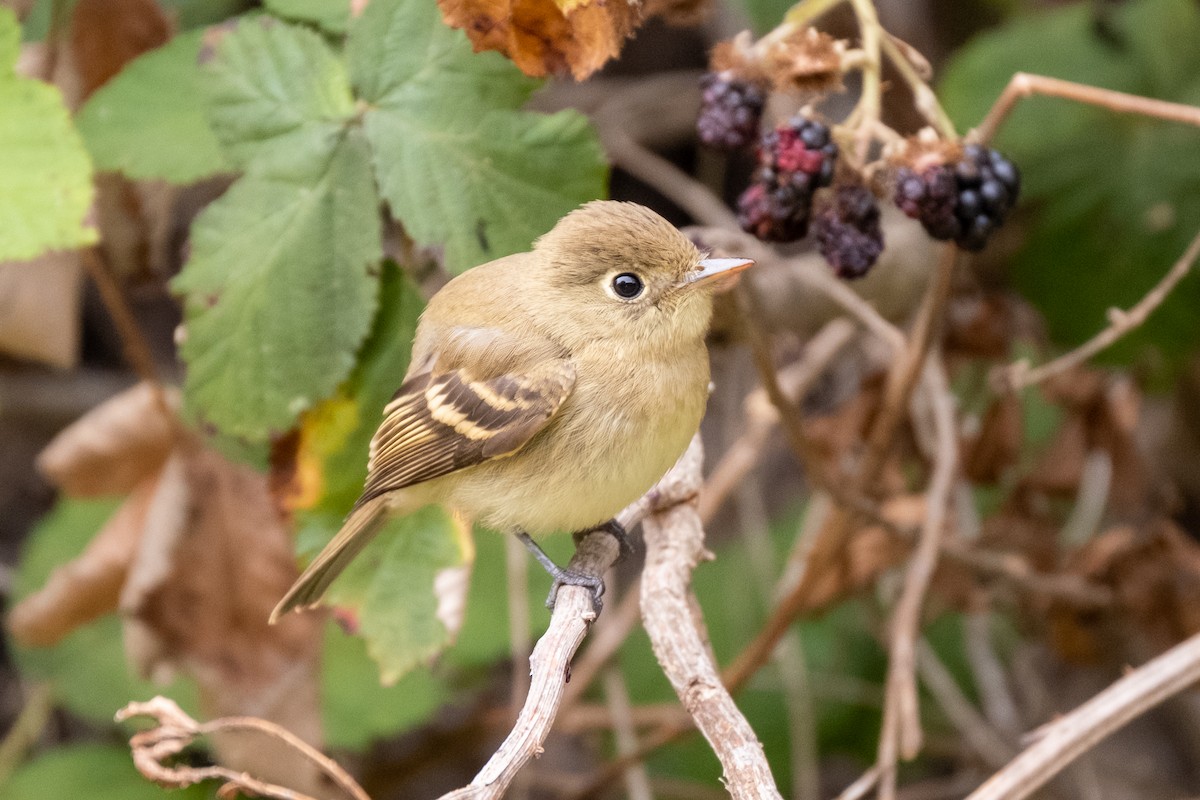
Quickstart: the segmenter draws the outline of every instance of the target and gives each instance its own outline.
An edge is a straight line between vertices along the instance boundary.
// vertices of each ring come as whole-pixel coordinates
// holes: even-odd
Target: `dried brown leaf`
[[[1108,530],[1091,540],[1072,557],[1066,567],[1069,573],[1112,588],[1118,599],[1118,605],[1140,635],[1160,649],[1165,649],[1200,631],[1200,545],[1168,519],[1158,518],[1138,527],[1123,525]],[[1070,608],[1056,608],[1053,620],[1054,642],[1062,653],[1077,660],[1093,660],[1107,655],[1106,618],[1076,613]]]
[[[80,337],[80,316],[82,269],[78,252],[52,252],[28,262],[0,263],[0,352],[19,358],[35,360],[59,368],[73,367],[77,363]]]
[[[159,512],[164,519],[176,514],[187,521],[187,525],[148,527],[120,601],[127,621],[127,640],[136,646],[134,657],[141,671],[151,674],[180,669],[197,679],[206,713],[212,716],[250,714],[276,722],[311,744],[321,741],[317,672],[322,617],[318,615],[292,615],[273,627],[266,623],[271,609],[297,576],[288,530],[269,493],[266,477],[245,466],[232,463],[214,451],[193,444],[168,460],[164,474],[177,470],[184,490]],[[319,775],[312,765],[262,734],[229,732],[215,738],[223,764],[314,794],[320,791]]]
[[[606,61],[617,56],[624,42],[642,21],[643,10],[640,2],[592,0],[437,0],[446,24],[465,30],[475,51],[496,50],[508,56],[522,71],[531,76],[570,75],[581,81],[600,68]]]
[[[8,626],[14,637],[27,646],[51,646],[80,626],[117,609],[120,594],[140,539],[149,507],[159,483],[157,474],[145,477],[78,557],[54,570],[43,588],[23,599],[8,616]]]
[[[788,36],[774,41],[764,51],[762,60],[763,68],[779,91],[793,90],[812,92],[839,91],[842,87],[842,61],[846,48],[845,43],[813,28],[799,28]]]
[[[59,433],[37,458],[37,468],[67,495],[85,497],[128,493],[148,476],[157,472],[166,460],[174,441],[172,422],[160,407],[156,388],[147,383],[141,383],[111,398]],[[172,405],[178,405],[177,392],[167,391],[163,394]]]
[[[963,443],[963,467],[965,475],[976,483],[993,483],[1000,479],[1008,469],[1016,464],[1020,454],[1023,438],[1023,429],[1020,402],[1014,394],[1005,394],[995,400],[985,413],[978,433]]]

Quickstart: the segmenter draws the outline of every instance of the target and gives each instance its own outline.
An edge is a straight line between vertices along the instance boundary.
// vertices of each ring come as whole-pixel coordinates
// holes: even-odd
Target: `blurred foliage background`
[[[521,594],[534,637],[545,627],[546,575],[514,573],[502,537],[459,531],[440,510],[396,522],[334,589],[332,613],[272,634],[259,625],[287,582],[293,552],[310,557],[334,531],[362,483],[367,442],[403,371],[422,298],[455,272],[521,249],[581,201],[607,196],[644,202],[682,226],[697,222],[652,185],[608,164],[601,108],[630,92],[662,118],[646,145],[732,203],[752,164],[701,150],[682,119],[693,118],[709,48],[745,28],[766,34],[792,5],[780,0],[717,0],[702,22],[681,28],[652,20],[601,73],[584,82],[529,79],[497,53],[476,54],[427,0],[374,0],[352,21],[349,0],[13,1],[0,12],[0,382],[0,587],[7,610],[52,584],[56,568],[82,557],[35,622],[9,618],[0,665],[0,795],[17,800],[71,796],[147,798],[166,794],[136,775],[114,712],[128,701],[166,693],[194,714],[262,713],[293,721],[357,773],[374,799],[433,796],[467,782],[506,732],[515,680],[509,604]],[[972,265],[946,323],[956,396],[978,442],[991,437],[1006,449],[962,482],[959,515],[1010,523],[983,528],[982,539],[1039,567],[1105,585],[1124,604],[1111,615],[1063,608],[987,582],[943,576],[923,634],[967,704],[996,712],[980,672],[998,663],[1023,703],[1008,742],[1103,686],[1122,668],[1195,631],[1200,457],[1199,277],[1188,277],[1163,308],[1072,386],[1027,392],[1005,428],[986,385],[986,366],[1022,353],[1039,357],[1082,342],[1103,325],[1107,308],[1136,302],[1186,247],[1200,220],[1200,131],[1042,97],[1022,103],[995,143],[1022,168],[1025,190],[1016,221]],[[879,1],[882,24],[931,59],[938,94],[961,131],[978,123],[1015,71],[1034,72],[1167,100],[1200,105],[1200,6],[1189,0],[1043,2],[1008,0]],[[787,796],[829,798],[874,760],[888,656],[881,640],[896,570],[883,563],[829,608],[798,622],[777,659],[738,696]],[[771,443],[754,473],[707,530],[716,560],[699,568],[696,585],[719,664],[729,663],[769,616],[776,582],[812,502],[798,465],[782,443]],[[1200,791],[1194,712],[1174,707],[1138,724],[1115,765],[1095,755],[1046,796],[1176,798]],[[598,684],[567,713],[523,792],[569,798],[615,751]],[[903,772],[909,798],[960,797],[994,765],[969,752],[939,697],[922,695],[927,751]],[[711,465],[742,432],[741,401],[756,383],[735,324],[714,334],[715,397],[704,431]],[[721,797],[718,764],[695,736],[656,752],[646,763],[656,797]],[[879,368],[866,357],[825,377],[805,402],[837,453]],[[646,726],[676,718],[676,700],[639,628],[629,635],[615,667]],[[1108,453],[1112,496],[1083,542],[1058,540],[1080,491],[1088,453]],[[902,322],[930,269],[922,250],[858,290]],[[785,291],[767,321],[793,357],[830,313]],[[172,491],[228,522],[248,497],[271,499],[286,522],[261,526],[252,515],[225,526],[160,515]],[[148,352],[128,353],[88,258],[127,296]],[[84,441],[50,482],[33,467],[37,452],[80,416]],[[179,405],[203,452],[152,438],[159,401]],[[135,405],[124,394],[149,367],[183,394]],[[903,90],[890,95],[884,119],[907,134],[918,124]],[[148,519],[169,527],[176,539],[136,544]],[[850,36],[853,19],[835,12],[821,26]],[[632,585],[638,564],[622,565],[613,598]],[[563,536],[546,547],[565,562],[572,544]],[[93,410],[118,396],[117,423]],[[462,601],[458,618],[439,613],[447,596]],[[80,488],[79,469],[112,478]],[[99,530],[123,544],[100,553]],[[234,684],[237,703],[213,695]]]

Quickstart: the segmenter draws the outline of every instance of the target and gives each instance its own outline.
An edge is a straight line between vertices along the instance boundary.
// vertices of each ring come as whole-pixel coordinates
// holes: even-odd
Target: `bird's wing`
[[[356,508],[383,494],[516,452],[548,423],[572,391],[575,381],[575,367],[567,358],[543,358],[510,371],[484,378],[474,376],[470,367],[437,368],[410,377],[384,410],[384,420],[372,440],[365,488]]]

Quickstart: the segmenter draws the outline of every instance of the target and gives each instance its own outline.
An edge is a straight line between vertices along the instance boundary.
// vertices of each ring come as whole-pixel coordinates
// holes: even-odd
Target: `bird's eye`
[[[642,293],[644,286],[643,282],[636,274],[627,272],[616,275],[612,282],[613,291],[620,297],[624,299],[631,299],[635,298]]]

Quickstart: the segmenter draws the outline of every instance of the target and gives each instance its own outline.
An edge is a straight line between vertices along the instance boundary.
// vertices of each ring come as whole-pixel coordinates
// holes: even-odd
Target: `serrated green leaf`
[[[192,713],[196,711],[195,686],[181,678],[167,688],[141,679],[132,673],[126,662],[120,620],[113,614],[75,630],[56,645],[44,648],[14,647],[14,654],[24,676],[50,683],[56,700],[81,716],[100,724],[109,724],[116,710],[130,700],[143,699],[159,694],[169,695]],[[96,501],[63,500],[37,525],[26,542],[16,576],[14,596],[18,601],[43,586],[54,568],[79,555],[120,503],[108,499]]]
[[[83,222],[93,198],[92,171],[90,161],[58,90],[50,85],[14,75],[14,65],[19,49],[20,29],[12,10],[0,7],[0,124],[0,240],[0,261],[32,259],[51,249],[72,249],[96,242],[97,231]]]
[[[573,207],[603,195],[606,169],[598,140],[585,119],[571,111],[548,116],[517,111],[535,84],[497,54],[474,54],[463,32],[445,27],[434,4],[413,0],[375,0],[352,27],[347,52],[355,88],[369,104],[364,120],[382,193],[411,236],[423,245],[445,245],[445,263],[454,272],[523,249]]]
[[[307,418],[303,428],[307,443],[315,448],[321,461],[322,492],[318,507],[321,512],[337,517],[345,514],[360,494],[365,480],[370,440],[382,420],[383,409],[398,388],[408,368],[417,322],[424,305],[418,287],[393,263],[385,261],[379,294],[379,311],[370,336],[362,347],[356,367],[336,397],[329,401],[319,419]]]
[[[473,550],[469,534],[462,536],[447,511],[439,506],[429,507],[389,522],[378,538],[365,548],[328,592],[327,602],[355,613],[360,634],[366,642],[368,651],[380,668],[380,679],[385,684],[393,684],[419,664],[427,662],[449,644],[457,631],[449,629],[440,615],[439,593],[447,590],[439,582],[458,577],[465,582],[473,559]]]
[[[267,16],[241,20],[234,31],[221,38],[215,58],[204,68],[212,127],[230,159],[241,169],[281,177],[309,179],[321,169],[330,151],[340,140],[354,108],[345,66],[318,34],[306,28],[282,23]]]
[[[118,171],[133,179],[159,179],[185,184],[231,169],[212,130],[204,103],[197,60],[204,32],[197,31],[175,37],[169,43],[134,60],[90,98],[80,111],[76,122],[98,169]]]
[[[332,392],[354,366],[354,354],[368,332],[376,304],[377,276],[374,271],[381,254],[378,202],[370,172],[366,144],[360,132],[349,129],[327,158],[314,182],[248,173],[197,219],[192,230],[192,255],[173,287],[187,295],[185,309],[187,337],[180,351],[189,365],[184,395],[201,415],[229,433],[258,441],[290,426],[295,416]]]
[[[312,23],[332,33],[344,33],[349,25],[350,15],[350,0],[265,0],[265,7],[277,16],[293,20]]]
[[[351,613],[386,682],[393,682],[444,648],[453,637],[439,617],[434,581],[443,570],[468,568],[472,553],[469,539],[463,539],[444,510],[432,507],[391,522],[332,586],[327,600]],[[315,552],[335,534],[347,510],[362,490],[370,440],[381,419],[382,410],[399,385],[408,366],[413,334],[423,304],[416,288],[394,264],[387,264],[381,292],[381,312],[354,372],[338,395],[307,416],[302,426],[303,458],[317,460],[323,488],[314,510],[301,514],[298,540],[300,552]]]
[[[1175,261],[1200,225],[1200,172],[1183,166],[1194,162],[1200,139],[1197,129],[1050,98],[1023,100],[997,136],[997,145],[1022,167],[1024,204],[1032,205],[1026,245],[1013,261],[1014,284],[1045,314],[1053,340],[1068,346],[1080,343],[1104,326],[1106,309],[1135,303]],[[1193,104],[1200,103],[1200,50],[1193,44],[1200,35],[1200,9],[1186,0],[1147,0],[1121,7],[1112,17],[1112,37],[1098,36],[1086,5],[1061,8],[1023,18],[976,39],[951,61],[940,93],[949,111],[964,127],[976,124],[1015,71],[1027,71],[1147,96]],[[1200,321],[1191,310],[1200,299],[1200,279],[1191,275],[1147,323],[1100,358],[1125,361],[1151,346],[1168,368],[1196,347]]]
[[[180,800],[198,800],[211,796],[211,786],[196,785],[179,790],[170,790],[160,787],[144,777],[135,768],[128,748],[118,745],[88,743],[56,748],[21,766],[7,783],[1,787],[6,800],[48,800],[54,798],[86,797],[90,800],[163,800],[168,797]]]

